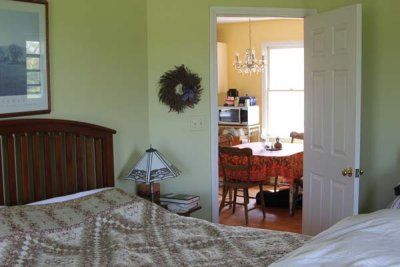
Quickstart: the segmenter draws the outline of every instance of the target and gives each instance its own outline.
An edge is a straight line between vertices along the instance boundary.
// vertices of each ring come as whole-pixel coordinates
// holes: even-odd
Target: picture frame
[[[48,4],[46,0],[8,0],[6,1],[0,1],[0,105],[0,118],[41,114],[50,113],[51,109],[50,96],[50,74],[49,55],[48,32]]]

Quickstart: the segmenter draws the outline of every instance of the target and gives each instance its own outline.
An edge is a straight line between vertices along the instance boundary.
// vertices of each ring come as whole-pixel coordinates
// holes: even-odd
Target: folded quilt
[[[240,227],[223,226],[198,219],[179,216],[138,197],[132,197],[118,189],[111,189],[85,197],[61,203],[36,206],[14,206],[0,209],[0,264],[10,266],[157,266],[265,266],[275,261],[287,253],[302,245],[309,237],[297,234]]]

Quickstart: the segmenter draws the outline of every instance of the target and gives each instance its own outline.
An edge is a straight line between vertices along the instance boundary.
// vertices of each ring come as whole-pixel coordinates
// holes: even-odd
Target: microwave
[[[219,115],[218,122],[219,124],[236,125],[250,125],[259,124],[259,106],[256,105],[254,106],[237,107],[223,106],[219,107]]]

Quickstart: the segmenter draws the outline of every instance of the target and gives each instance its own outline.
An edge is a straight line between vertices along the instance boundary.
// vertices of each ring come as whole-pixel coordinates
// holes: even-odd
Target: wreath
[[[186,107],[192,108],[200,101],[200,97],[203,90],[201,87],[201,78],[196,74],[191,72],[188,68],[183,65],[179,66],[175,66],[175,69],[165,72],[161,77],[159,82],[160,88],[158,95],[159,97],[159,101],[169,106],[170,108],[169,112],[174,111],[178,113],[183,112]]]

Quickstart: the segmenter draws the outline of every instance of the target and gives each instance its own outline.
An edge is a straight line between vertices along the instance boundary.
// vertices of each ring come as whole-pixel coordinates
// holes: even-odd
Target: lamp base
[[[151,186],[148,184],[137,184],[137,195],[141,197],[150,201],[152,201],[151,190]],[[154,203],[160,204],[160,183],[153,183],[153,189]]]

